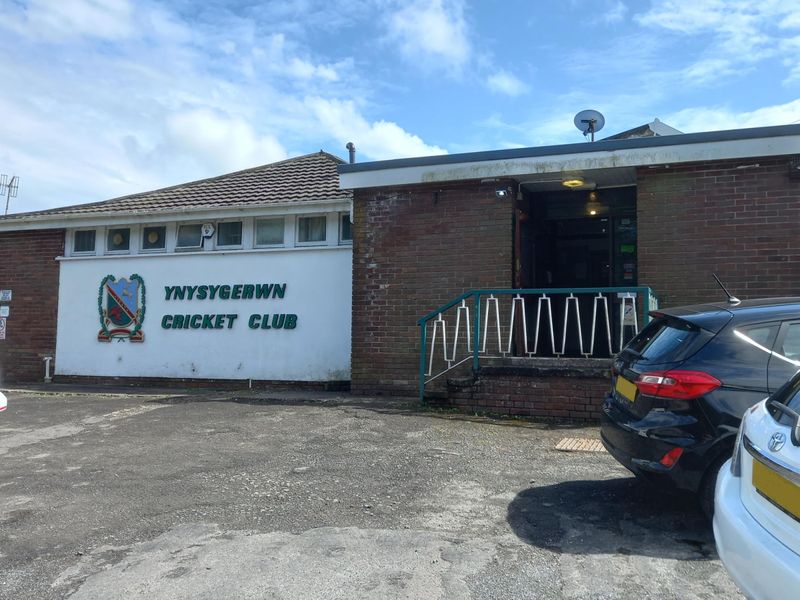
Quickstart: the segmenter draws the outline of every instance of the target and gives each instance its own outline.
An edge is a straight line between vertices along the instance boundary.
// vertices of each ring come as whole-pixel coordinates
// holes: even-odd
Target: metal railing
[[[481,358],[530,357],[589,357],[611,356],[639,332],[639,319],[646,325],[651,310],[657,309],[657,299],[650,287],[631,287],[512,289],[482,289],[470,290],[418,320],[420,330],[419,395],[423,401],[427,384],[470,360],[473,374],[479,372]],[[586,310],[591,306],[591,321]],[[428,330],[432,322],[432,331],[429,339]]]

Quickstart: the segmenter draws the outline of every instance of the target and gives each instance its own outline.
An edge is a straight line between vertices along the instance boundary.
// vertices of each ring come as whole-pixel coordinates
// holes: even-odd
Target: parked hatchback
[[[747,412],[742,423],[732,459],[719,474],[715,496],[714,531],[719,554],[732,577],[749,598],[768,600],[794,598],[800,589],[800,413],[800,375],[796,375],[791,381],[769,399],[758,404]]]
[[[720,467],[730,456],[742,416],[746,410],[783,385],[800,367],[800,297],[689,306],[652,312],[653,320],[613,359],[612,390],[604,402],[601,432],[604,447],[621,463],[638,476],[666,488],[696,494],[704,511],[710,516],[713,512],[714,487]]]

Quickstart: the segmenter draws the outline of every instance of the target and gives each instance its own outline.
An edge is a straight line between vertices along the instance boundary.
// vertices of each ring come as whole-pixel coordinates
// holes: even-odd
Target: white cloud
[[[602,12],[601,21],[608,24],[618,23],[623,21],[628,11],[628,7],[621,0],[617,0],[611,3],[607,9]]]
[[[783,84],[789,84],[800,81],[800,63],[797,59],[800,54],[800,35],[783,41],[781,47],[787,57],[783,59],[783,64],[789,69],[789,73]]]
[[[423,68],[433,65],[456,71],[460,70],[470,58],[471,47],[467,32],[467,26],[464,16],[464,8],[461,0],[413,0],[388,16],[389,41],[398,44],[401,55]]]
[[[395,123],[381,120],[370,123],[361,115],[354,102],[334,100],[316,97],[306,99],[306,105],[311,112],[319,126],[336,138],[354,142],[358,150],[372,159],[378,160],[405,157],[443,154],[447,152],[440,147],[427,144],[419,137],[406,131]]]
[[[527,93],[529,89],[528,85],[521,81],[514,75],[504,70],[501,70],[487,77],[487,85],[491,91],[504,94],[511,96],[518,96]]]
[[[33,37],[59,39],[86,36],[112,40],[131,37],[134,33],[133,8],[129,0],[30,0],[26,6],[8,12],[4,17],[4,26]]]
[[[285,35],[281,33],[269,36],[265,47],[257,49],[257,54],[260,58],[263,66],[268,70],[275,73],[302,80],[319,79],[330,82],[338,81],[340,77],[337,71],[337,65],[323,64],[315,64],[309,60],[292,55],[295,50],[287,41]]]
[[[169,147],[190,156],[201,163],[211,172],[221,173],[281,160],[287,157],[287,152],[273,135],[258,135],[251,125],[242,119],[233,117],[207,109],[196,109],[171,115],[167,121],[167,138]]]
[[[680,0],[656,0],[650,10],[635,17],[639,23],[650,28],[666,30],[676,34],[701,37],[707,44],[705,53],[691,69],[702,70],[714,61],[727,61],[728,65],[751,65],[763,60],[784,54],[783,41],[789,30],[800,25],[800,5],[796,2],[784,2],[780,0],[694,0],[687,2]],[[730,67],[726,74],[736,74],[736,69]]]
[[[189,18],[146,0],[137,1],[134,17],[129,14],[130,5],[120,0],[74,0],[75,16],[56,19],[67,8],[33,0],[26,5],[9,4],[7,23],[15,23],[0,32],[0,79],[7,82],[0,100],[0,162],[3,172],[20,175],[23,185],[13,211],[37,210],[54,206],[106,199],[233,171],[324,148],[343,155],[345,142],[353,140],[364,158],[383,158],[441,153],[443,149],[428,144],[396,123],[367,117],[381,108],[371,100],[372,84],[359,77],[354,59],[345,54],[317,54],[304,39],[307,34],[270,30],[271,23],[209,4]],[[297,10],[296,4],[289,3],[286,10]],[[323,13],[333,14],[327,4]]]
[[[712,106],[688,108],[665,116],[664,121],[684,132],[695,132],[734,129],[764,126],[783,125],[800,121],[800,98],[783,104],[764,107],[751,111],[736,111],[727,106]]]
[[[683,78],[689,82],[703,84],[712,82],[740,71],[733,67],[730,60],[722,58],[709,58],[699,60],[683,70]]]

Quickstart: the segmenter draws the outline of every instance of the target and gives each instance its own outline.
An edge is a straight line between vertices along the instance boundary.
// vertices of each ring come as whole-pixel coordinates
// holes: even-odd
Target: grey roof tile
[[[327,200],[350,200],[353,192],[339,189],[337,167],[343,160],[326,152],[321,151],[314,153],[215,177],[99,202],[81,204],[33,212],[11,214],[0,218],[0,222],[62,216],[76,216],[84,214],[116,214],[176,211],[180,210],[253,207]]]

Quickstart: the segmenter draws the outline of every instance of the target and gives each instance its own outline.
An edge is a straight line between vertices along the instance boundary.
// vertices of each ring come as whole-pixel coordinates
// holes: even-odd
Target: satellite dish
[[[598,111],[589,109],[581,111],[574,116],[574,125],[582,132],[584,136],[591,134],[591,141],[594,141],[594,133],[602,129],[605,123],[605,117]]]

